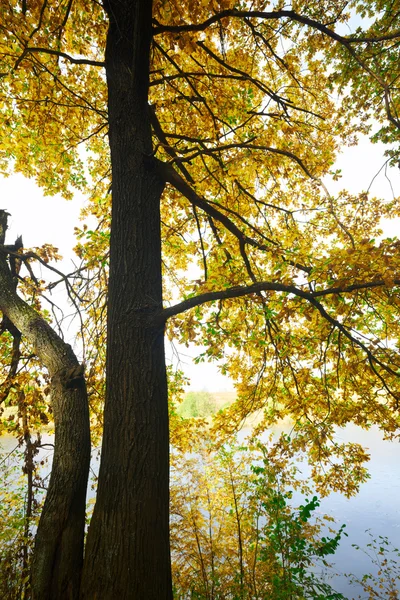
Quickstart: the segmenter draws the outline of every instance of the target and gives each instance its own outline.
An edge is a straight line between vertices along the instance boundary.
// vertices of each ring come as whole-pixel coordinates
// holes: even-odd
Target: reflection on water
[[[355,543],[364,547],[371,541],[365,530],[370,529],[374,536],[387,536],[394,546],[400,547],[400,442],[385,442],[376,426],[366,432],[352,424],[337,432],[337,442],[358,442],[370,451],[371,457],[368,467],[371,477],[362,487],[358,496],[349,500],[338,493],[333,493],[321,502],[320,513],[334,516],[339,526],[345,522],[348,536],[343,538],[335,555],[335,570],[341,574],[350,572],[360,577],[365,573],[373,572],[373,566],[368,558],[361,552],[355,550],[350,546]],[[333,587],[349,598],[358,597],[362,590],[350,585],[344,577],[338,576],[331,582]],[[15,439],[5,435],[1,440],[3,457],[17,446]],[[40,452],[39,459],[51,458],[51,448],[45,448]],[[53,437],[45,434],[42,437],[42,443],[52,443]],[[92,469],[97,472],[99,463],[95,459]],[[307,477],[306,467],[301,463],[300,468]],[[50,469],[45,464],[44,469]]]

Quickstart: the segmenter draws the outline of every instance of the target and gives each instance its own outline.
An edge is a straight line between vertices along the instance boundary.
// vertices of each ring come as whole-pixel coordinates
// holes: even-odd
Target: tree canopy
[[[37,598],[112,598],[171,598],[168,551],[168,408],[163,336],[207,347],[199,360],[221,360],[222,370],[236,380],[237,402],[214,417],[211,433],[222,439],[238,429],[250,413],[261,412],[256,434],[285,417],[292,419],[296,436],[279,444],[282,452],[307,451],[319,490],[337,489],[352,494],[365,476],[365,452],[357,444],[339,445],[333,441],[334,427],[353,422],[366,428],[378,423],[388,437],[398,436],[400,387],[399,327],[400,241],[382,236],[382,219],[399,217],[399,201],[377,199],[367,190],[331,194],[327,180],[341,178],[334,165],[339,151],[365,135],[387,144],[387,164],[398,163],[400,3],[368,0],[299,2],[164,0],[154,2],[105,0],[10,0],[0,4],[0,166],[3,173],[17,171],[34,178],[47,194],[61,193],[68,199],[79,189],[90,199],[85,211],[97,219],[96,228],[77,227],[80,268],[65,281],[73,304],[82,311],[82,333],[86,348],[86,379],[95,434],[104,431],[98,498],[88,536],[81,592],[78,581],[68,597],[55,565],[63,560],[40,533],[52,525],[39,525],[34,567],[44,582],[37,587]],[[38,360],[48,368],[54,386],[86,403],[82,372],[71,355],[68,363],[48,364],[47,344],[57,344],[51,332],[41,354],[36,336],[51,329],[14,301],[15,289],[40,313],[40,297],[47,285],[34,277],[34,260],[49,261],[56,251],[48,246],[35,253],[5,245],[1,256],[21,261],[29,269],[11,277],[4,259],[0,308],[3,314],[2,367],[7,383],[3,400],[14,402],[20,388],[29,396],[35,422],[51,418],[42,374],[32,387],[29,369],[38,369]],[[58,442],[57,430],[87,440],[85,410],[79,418],[65,398],[54,412],[57,450],[65,456],[62,434]],[[172,401],[170,408],[171,441],[185,447],[196,429],[179,418]],[[22,342],[36,346],[21,368],[17,366]],[[170,392],[180,389],[179,374],[169,373]],[[44,547],[50,552],[47,573],[42,573]],[[53,524],[56,508],[43,510]],[[62,489],[54,474],[53,489]],[[59,531],[65,537],[67,519]]]

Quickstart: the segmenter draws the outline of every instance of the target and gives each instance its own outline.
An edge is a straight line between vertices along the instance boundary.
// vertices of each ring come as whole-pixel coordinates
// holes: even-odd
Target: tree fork
[[[51,379],[50,394],[54,417],[55,431],[55,449],[49,485],[36,536],[32,567],[32,597],[36,600],[74,600],[78,598],[83,557],[86,496],[90,459],[90,436],[88,402],[83,370],[70,346],[63,341],[40,315],[17,295],[5,252],[0,254],[0,310],[26,338],[34,347],[36,353],[48,370]],[[0,245],[4,246],[8,213],[0,210]],[[79,378],[70,376],[75,372],[80,372]]]
[[[160,200],[164,184],[152,161],[152,146],[148,99],[152,6],[149,0],[109,0],[103,3],[110,19],[105,60],[108,90],[109,130],[112,170],[112,214],[108,303],[105,423],[96,503],[88,534],[80,598],[106,600],[122,599],[172,600],[169,537],[169,465],[168,399],[164,347],[164,326],[157,317],[162,307]]]

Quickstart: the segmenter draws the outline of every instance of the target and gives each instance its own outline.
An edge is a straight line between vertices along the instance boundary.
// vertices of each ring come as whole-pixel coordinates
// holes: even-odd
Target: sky
[[[17,174],[6,178],[0,178],[0,187],[1,207],[10,213],[7,243],[12,243],[18,235],[22,235],[25,247],[40,246],[45,243],[51,244],[58,248],[64,260],[56,265],[58,269],[68,272],[72,270],[74,257],[72,249],[76,242],[74,236],[74,227],[79,225],[80,212],[86,198],[77,193],[72,200],[68,201],[59,196],[44,196],[34,181]],[[339,182],[326,180],[329,192],[333,194],[344,188],[352,194],[367,190],[373,179],[370,194],[392,200],[393,194],[400,197],[400,172],[399,168],[381,169],[385,161],[383,144],[371,144],[367,138],[362,138],[357,146],[344,149],[334,168],[342,170],[342,177]],[[191,380],[190,390],[206,390],[213,392],[233,390],[233,385],[229,378],[220,374],[216,364],[193,365],[192,358],[201,352],[201,348],[176,346],[173,350],[167,341],[167,359],[177,365],[176,351],[179,353],[179,366]],[[400,228],[399,218],[384,223],[384,234],[391,237],[398,235]],[[62,288],[54,292],[53,301],[62,302]],[[43,278],[48,278],[48,274],[43,272]],[[71,332],[74,326],[70,325]]]

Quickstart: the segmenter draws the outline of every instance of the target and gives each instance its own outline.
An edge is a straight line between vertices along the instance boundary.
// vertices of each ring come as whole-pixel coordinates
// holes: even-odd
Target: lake
[[[343,574],[350,572],[361,578],[364,573],[376,572],[370,560],[362,552],[354,550],[351,545],[355,543],[365,547],[371,540],[365,530],[370,529],[374,536],[387,536],[394,546],[400,548],[400,443],[384,441],[379,431],[375,426],[367,432],[353,425],[337,431],[337,441],[345,442],[350,441],[359,443],[370,450],[371,458],[368,467],[371,477],[361,488],[360,493],[354,498],[348,500],[338,493],[334,493],[321,501],[319,512],[333,516],[339,525],[346,524],[346,531],[349,537],[343,537],[334,558],[336,574],[330,582],[335,589],[341,592],[349,599],[358,598],[359,594],[365,597],[360,586],[351,586]],[[16,440],[10,436],[0,438],[3,456],[16,447]],[[51,449],[41,451],[40,459],[51,455]],[[300,463],[299,465],[304,477],[308,476],[307,467]],[[52,437],[44,434],[43,443],[52,442]],[[97,472],[98,462],[94,461],[93,468]]]
[[[371,541],[369,535],[365,531],[369,528],[374,536],[387,536],[395,547],[400,548],[400,443],[384,441],[377,427],[373,427],[369,431],[365,431],[351,424],[338,432],[337,439],[344,442],[350,441],[359,443],[368,448],[372,458],[367,465],[371,478],[362,486],[358,495],[348,500],[338,493],[334,493],[322,500],[320,509],[324,513],[332,515],[339,524],[345,523],[348,538],[344,537],[335,556],[335,568],[340,573],[354,573],[359,577],[368,572],[377,572],[373,568],[369,559],[362,552],[354,550],[350,545],[355,543],[364,547]],[[339,577],[334,581],[336,589],[351,598],[362,592],[361,588],[351,587],[343,577]]]

